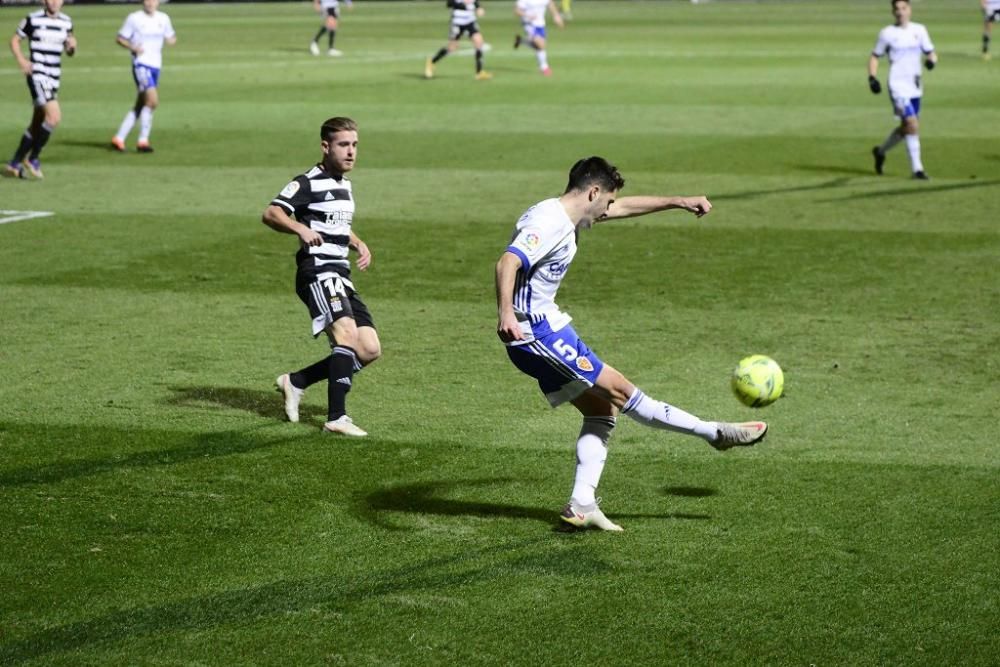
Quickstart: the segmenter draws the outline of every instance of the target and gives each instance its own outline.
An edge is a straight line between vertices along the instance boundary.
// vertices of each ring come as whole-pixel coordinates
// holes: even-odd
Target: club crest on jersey
[[[578,368],[586,372],[590,372],[594,370],[592,363],[587,358],[583,357],[578,357],[575,362]]]
[[[300,188],[300,184],[296,181],[289,182],[281,191],[279,195],[285,198],[290,198],[296,194]]]

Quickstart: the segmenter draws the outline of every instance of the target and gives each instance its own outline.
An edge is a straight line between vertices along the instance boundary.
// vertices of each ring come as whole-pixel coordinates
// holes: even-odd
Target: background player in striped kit
[[[992,24],[1000,21],[1000,0],[981,0],[981,4],[984,16],[984,20],[982,42],[982,55],[984,60],[991,60],[990,45],[992,29]]]
[[[911,164],[912,178],[920,180],[929,180],[922,162],[919,135],[919,116],[923,92],[922,81],[921,56],[927,56],[924,65],[929,71],[935,67],[938,59],[927,30],[923,25],[910,20],[912,11],[909,0],[892,0],[891,5],[895,23],[881,30],[868,62],[868,80],[871,92],[879,95],[882,86],[877,78],[880,57],[887,55],[890,61],[888,80],[888,93],[895,114],[900,121],[900,125],[892,130],[884,142],[872,149],[875,172],[882,175],[887,152],[901,141],[905,141]]]
[[[322,15],[323,24],[310,44],[310,52],[317,57],[320,53],[319,41],[325,32],[328,36],[328,48],[327,55],[337,57],[342,55],[342,52],[334,48],[334,44],[339,15],[339,0],[314,0],[314,9]]]
[[[63,52],[70,56],[74,55],[77,45],[70,17],[61,12],[62,0],[44,0],[44,9],[31,13],[20,22],[10,42],[10,48],[21,70],[25,74],[33,105],[32,118],[11,160],[4,167],[4,175],[16,177],[24,176],[24,169],[36,178],[43,178],[40,160],[40,152],[61,120],[61,111],[57,98],[61,75],[61,56]],[[29,40],[30,60],[26,59],[21,50],[21,41],[25,39]]]
[[[131,52],[133,56],[133,77],[138,90],[134,106],[126,115],[111,142],[113,148],[119,151],[125,151],[125,140],[138,118],[140,122],[140,130],[137,143],[137,151],[146,153],[153,152],[149,139],[154,111],[158,105],[158,82],[162,64],[162,51],[164,43],[176,45],[176,34],[168,15],[158,10],[159,0],[143,0],[143,9],[129,14],[116,38],[117,43]]]
[[[595,495],[607,456],[607,444],[620,411],[645,426],[698,436],[719,450],[752,445],[764,438],[768,426],[763,422],[729,423],[703,420],[676,407],[648,397],[622,374],[596,356],[570,326],[571,319],[555,302],[556,293],[576,254],[579,232],[605,220],[632,217],[670,209],[683,209],[701,217],[713,208],[706,197],[617,196],[625,182],[616,168],[597,156],[578,161],[570,170],[567,187],[562,197],[545,200],[528,209],[518,221],[511,241],[496,265],[497,331],[514,366],[535,379],[553,408],[568,401],[583,415],[583,424],[576,443],[577,463],[573,492],[559,517],[574,527],[619,531],[623,529],[603,515]]]
[[[286,415],[291,422],[299,421],[299,403],[305,388],[323,380],[328,380],[328,419],[323,428],[329,432],[358,437],[367,435],[346,413],[346,396],[352,387],[354,372],[381,356],[380,342],[370,313],[358,294],[351,279],[349,249],[357,253],[356,266],[363,272],[371,264],[372,256],[367,246],[352,230],[355,207],[351,183],[345,175],[353,169],[357,155],[358,133],[356,124],[351,118],[335,117],[324,122],[320,130],[322,161],[287,184],[264,211],[262,221],[276,231],[298,235],[301,246],[297,254],[296,291],[311,313],[313,337],[326,332],[332,349],[331,355],[296,372],[280,375],[275,383],[284,397]]]
[[[484,10],[480,5],[478,0],[447,0],[446,5],[451,11],[451,19],[448,42],[431,58],[426,61],[424,75],[429,79],[434,77],[434,65],[450,53],[454,52],[457,48],[459,40],[463,34],[467,33],[475,48],[475,79],[480,80],[489,80],[493,75],[483,69],[483,55],[484,41],[476,20],[484,15]]]

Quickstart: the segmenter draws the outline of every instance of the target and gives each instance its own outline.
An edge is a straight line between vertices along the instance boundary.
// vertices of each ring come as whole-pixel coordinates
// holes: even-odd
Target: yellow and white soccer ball
[[[731,382],[732,389],[737,398],[747,406],[756,408],[766,406],[777,400],[782,394],[784,386],[783,372],[779,365],[770,357],[763,355],[751,355],[741,360],[733,371]]]

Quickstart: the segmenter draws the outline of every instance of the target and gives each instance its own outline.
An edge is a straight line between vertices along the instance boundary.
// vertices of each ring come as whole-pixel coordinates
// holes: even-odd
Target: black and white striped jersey
[[[479,6],[479,0],[447,0],[447,5],[452,11],[452,15],[451,20],[453,25],[463,26],[473,23],[477,20],[476,10]]]
[[[316,165],[286,185],[270,203],[281,207],[298,221],[321,235],[323,239],[322,245],[301,247],[296,256],[298,271],[297,281],[312,280],[324,273],[336,273],[345,277],[350,276],[349,244],[355,204],[350,180],[343,176],[336,178],[325,171],[321,165]]]
[[[61,58],[66,41],[73,31],[73,26],[70,17],[62,13],[52,16],[48,15],[43,9],[30,14],[21,21],[15,33],[23,39],[29,39],[30,55],[33,75],[42,74],[58,83],[61,75]]]

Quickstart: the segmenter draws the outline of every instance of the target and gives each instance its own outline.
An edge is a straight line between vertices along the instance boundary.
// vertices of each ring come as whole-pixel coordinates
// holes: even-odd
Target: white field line
[[[0,224],[4,224],[24,220],[47,217],[55,215],[55,212],[41,211],[29,211],[7,210],[0,210]]]

